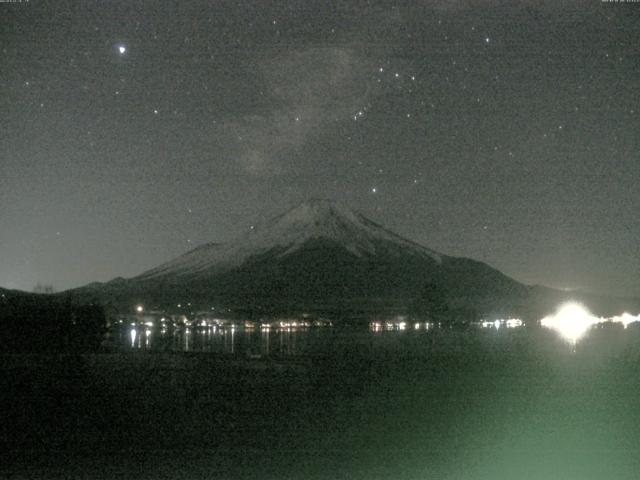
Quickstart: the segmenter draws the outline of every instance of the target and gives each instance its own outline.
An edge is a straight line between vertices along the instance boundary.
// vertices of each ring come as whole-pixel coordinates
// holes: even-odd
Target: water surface
[[[272,331],[178,332],[163,339],[144,335],[131,342],[130,332],[122,331],[120,354],[54,357],[13,357],[3,360],[3,391],[13,392],[3,411],[2,448],[12,459],[1,466],[1,475],[17,478],[203,478],[522,479],[636,479],[640,463],[635,453],[640,445],[640,333],[635,327],[602,326],[594,329],[574,345],[563,340],[553,332],[537,328],[408,329],[393,331],[336,328]]]

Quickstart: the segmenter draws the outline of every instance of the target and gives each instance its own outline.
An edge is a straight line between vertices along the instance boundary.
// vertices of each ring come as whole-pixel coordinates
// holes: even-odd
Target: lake
[[[640,461],[635,452],[640,445],[640,330],[637,326],[597,325],[574,344],[541,327],[451,329],[409,325],[402,329],[329,327],[297,329],[192,328],[167,332],[120,329],[111,338],[116,353],[60,356],[14,355],[2,357],[3,422],[0,428],[3,453],[10,461],[1,462],[0,476],[15,478],[135,478],[370,479],[636,479]]]
[[[415,337],[420,342],[427,340],[432,349],[448,349],[449,327],[429,322],[409,322],[404,320],[373,321],[363,325],[335,328],[329,323],[323,326],[314,326],[310,323],[300,327],[296,321],[277,321],[266,323],[237,321],[224,323],[193,326],[178,325],[164,326],[149,324],[143,322],[118,324],[108,333],[108,343],[112,349],[121,352],[204,352],[232,356],[245,356],[249,358],[290,357],[317,355],[328,355],[344,341],[355,348],[363,342],[383,345],[396,343],[399,339]],[[515,328],[523,323],[518,319],[509,319],[500,321],[480,322],[468,327],[472,331],[482,328],[492,330]]]

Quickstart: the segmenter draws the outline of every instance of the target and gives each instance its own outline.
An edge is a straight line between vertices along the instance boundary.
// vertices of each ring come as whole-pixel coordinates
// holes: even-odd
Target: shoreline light
[[[623,314],[619,316],[615,316],[611,318],[611,322],[621,323],[625,329],[632,323],[636,322],[640,322],[640,314],[635,316],[632,315],[626,312],[623,313]]]
[[[635,316],[626,312],[621,315],[608,318],[597,317],[592,314],[583,306],[573,302],[562,305],[559,309],[556,314],[545,317],[539,323],[544,327],[551,328],[555,330],[568,340],[575,343],[586,334],[589,329],[596,324],[609,323],[621,323],[625,329],[632,323],[640,321],[640,315]]]
[[[570,342],[575,343],[586,333],[588,329],[599,321],[584,307],[577,303],[568,303],[561,306],[555,315],[545,317],[540,322],[542,326],[554,329]]]

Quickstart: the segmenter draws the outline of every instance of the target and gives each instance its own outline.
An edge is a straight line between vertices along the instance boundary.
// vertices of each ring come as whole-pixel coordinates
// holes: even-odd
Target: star
[[[122,45],[120,45],[118,46],[118,50],[120,54],[120,55],[124,55],[126,52],[127,51],[126,46]]]
[[[373,194],[377,193],[377,189],[376,187],[372,187],[371,191]]]

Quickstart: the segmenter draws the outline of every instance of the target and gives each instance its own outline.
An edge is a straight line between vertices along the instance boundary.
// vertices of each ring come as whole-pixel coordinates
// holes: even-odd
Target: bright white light
[[[131,346],[133,347],[135,346],[135,342],[137,334],[137,333],[136,329],[131,329],[130,333],[131,341]]]
[[[541,320],[541,325],[555,330],[572,343],[576,343],[587,331],[593,325],[602,321],[595,317],[586,309],[582,306],[576,303],[569,303],[562,306],[555,315],[546,317]]]
[[[566,338],[574,343],[582,337],[590,327],[596,324],[607,323],[621,323],[625,329],[632,323],[640,321],[640,314],[635,316],[626,312],[619,316],[615,316],[607,318],[593,316],[590,312],[580,305],[575,303],[571,303],[563,305],[558,312],[554,315],[546,317],[541,320],[541,325],[547,327],[555,329]]]
[[[522,320],[514,318],[512,318],[506,320],[506,324],[507,328],[516,328],[522,326]]]
[[[126,47],[124,45],[120,45],[119,47],[118,45],[118,50],[121,55],[122,55],[126,53]]]
[[[615,316],[611,318],[611,321],[614,322],[618,323],[622,323],[625,329],[627,328],[629,324],[636,322],[640,322],[640,315],[634,316],[626,312],[623,313],[623,314],[619,316]]]
[[[136,312],[140,313],[143,312],[144,309],[142,305],[138,305],[137,307],[136,305]]]

